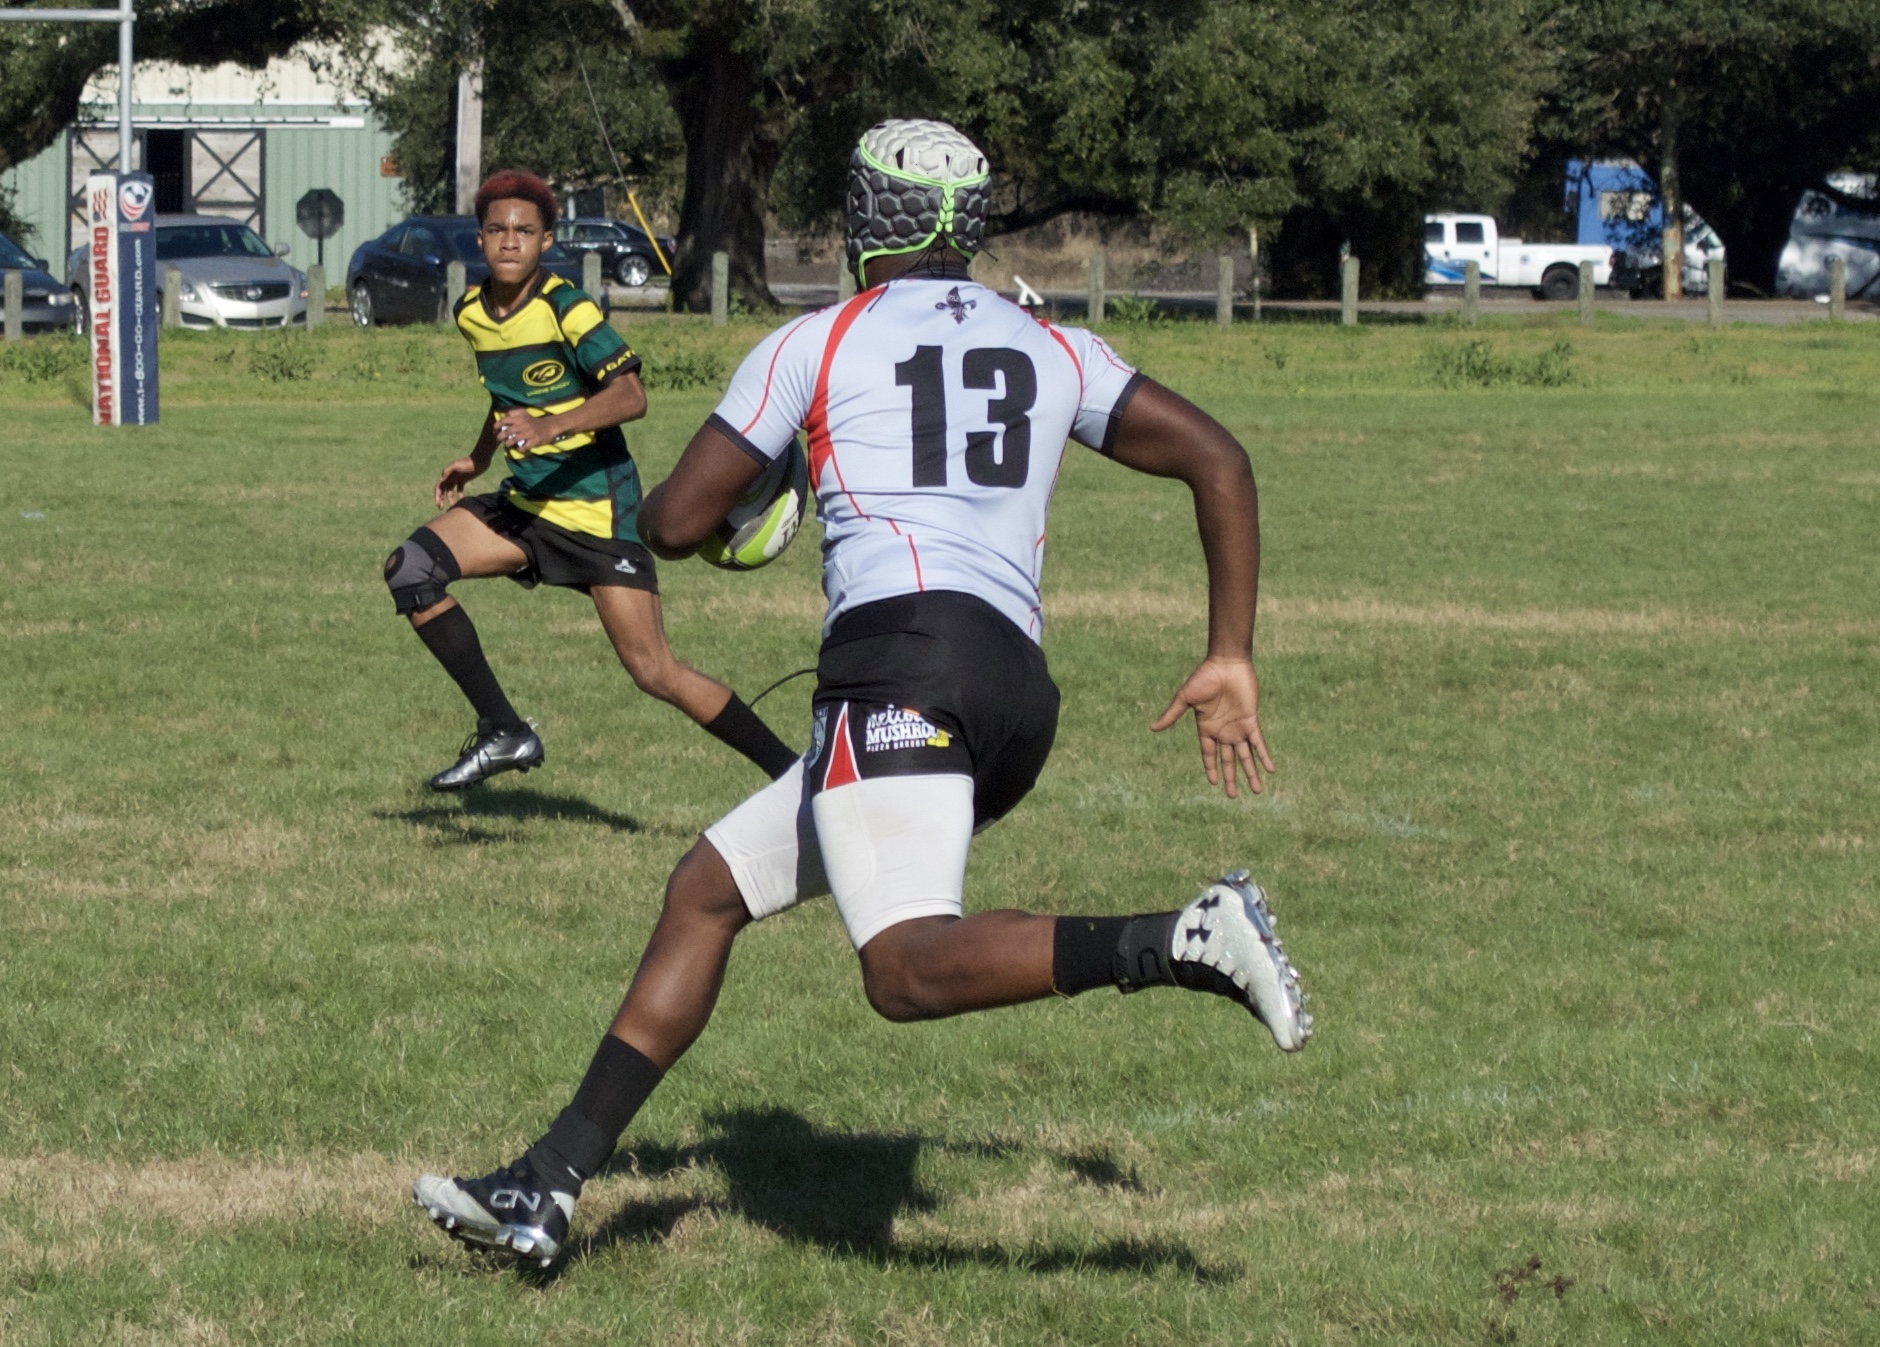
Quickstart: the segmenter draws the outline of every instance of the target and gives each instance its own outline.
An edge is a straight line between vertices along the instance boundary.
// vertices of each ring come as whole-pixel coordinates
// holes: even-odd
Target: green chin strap
[[[866,164],[894,178],[939,189],[942,195],[936,226],[924,237],[909,245],[866,250],[858,256],[853,266],[854,278],[859,289],[867,289],[865,269],[868,262],[878,257],[907,255],[924,251],[943,236],[948,245],[969,259],[978,251],[967,247],[951,235],[956,213],[955,193],[958,189],[978,186],[989,180],[989,175],[951,182],[908,171],[882,162],[870,153],[865,144],[858,144],[856,150]]]

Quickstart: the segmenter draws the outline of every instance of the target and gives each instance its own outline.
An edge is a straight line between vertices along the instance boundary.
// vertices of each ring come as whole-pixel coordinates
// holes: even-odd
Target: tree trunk
[[[1719,194],[1715,205],[1693,185],[1692,203],[1718,234],[1727,249],[1729,283],[1733,290],[1739,287],[1762,297],[1774,296],[1779,257],[1788,240],[1795,207],[1803,190],[1814,184],[1778,181],[1756,183],[1754,190]]]
[[[1663,219],[1661,242],[1663,297],[1667,302],[1683,298],[1682,271],[1684,254],[1683,199],[1678,167],[1681,95],[1675,85],[1665,94],[1661,118],[1659,187]]]
[[[710,309],[711,255],[720,250],[729,255],[731,291],[749,307],[769,310],[777,305],[768,287],[765,253],[765,218],[780,147],[773,129],[766,124],[761,73],[749,57],[736,50],[729,33],[695,33],[685,55],[656,61],[682,129],[686,150],[686,175],[672,285],[676,306],[695,313]]]

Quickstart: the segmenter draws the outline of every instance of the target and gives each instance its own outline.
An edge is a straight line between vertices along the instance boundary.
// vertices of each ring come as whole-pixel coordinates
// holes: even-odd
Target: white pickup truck
[[[1595,285],[1611,284],[1616,255],[1604,245],[1526,243],[1520,239],[1500,238],[1496,222],[1490,215],[1445,213],[1425,215],[1426,285],[1451,286],[1463,284],[1468,261],[1479,263],[1481,285],[1536,290],[1547,300],[1565,300],[1577,297],[1579,263],[1591,261]]]

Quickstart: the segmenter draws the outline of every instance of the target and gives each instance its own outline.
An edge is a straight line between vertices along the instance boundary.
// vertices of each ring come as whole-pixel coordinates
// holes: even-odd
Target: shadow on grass
[[[893,1224],[900,1215],[934,1210],[940,1201],[917,1180],[916,1164],[923,1147],[998,1159],[1017,1148],[993,1143],[951,1143],[909,1134],[827,1132],[791,1110],[737,1110],[708,1117],[713,1134],[697,1145],[677,1148],[646,1146],[617,1157],[608,1167],[656,1177],[706,1165],[724,1173],[729,1191],[724,1200],[696,1197],[630,1202],[600,1228],[574,1241],[570,1250],[576,1259],[617,1244],[662,1242],[689,1212],[708,1209],[729,1212],[795,1243],[812,1245],[833,1256],[861,1259],[884,1266],[939,1270],[973,1267],[1048,1273],[1076,1269],[1142,1274],[1172,1269],[1204,1285],[1234,1281],[1243,1274],[1239,1266],[1206,1264],[1185,1245],[1171,1241],[1126,1239],[1085,1246],[959,1244],[948,1241],[896,1241]],[[1083,1181],[1120,1190],[1143,1190],[1133,1170],[1125,1171],[1105,1152],[1052,1156]]]
[[[515,834],[477,826],[479,821],[502,822],[548,821],[596,824],[617,833],[638,834],[646,829],[634,817],[609,811],[578,797],[548,794],[528,788],[490,789],[482,786],[455,797],[451,803],[430,804],[403,811],[378,811],[374,817],[390,821],[401,821],[438,832],[440,842],[469,844],[518,840]]]

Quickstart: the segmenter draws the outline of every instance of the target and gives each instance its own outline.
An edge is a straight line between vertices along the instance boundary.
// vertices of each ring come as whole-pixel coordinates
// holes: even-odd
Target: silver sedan
[[[156,220],[156,254],[161,271],[177,271],[182,326],[198,329],[221,327],[243,329],[277,328],[305,323],[309,299],[305,274],[287,264],[250,228],[224,216],[159,216]],[[85,307],[87,274],[83,247],[73,252],[68,272],[74,297]]]

